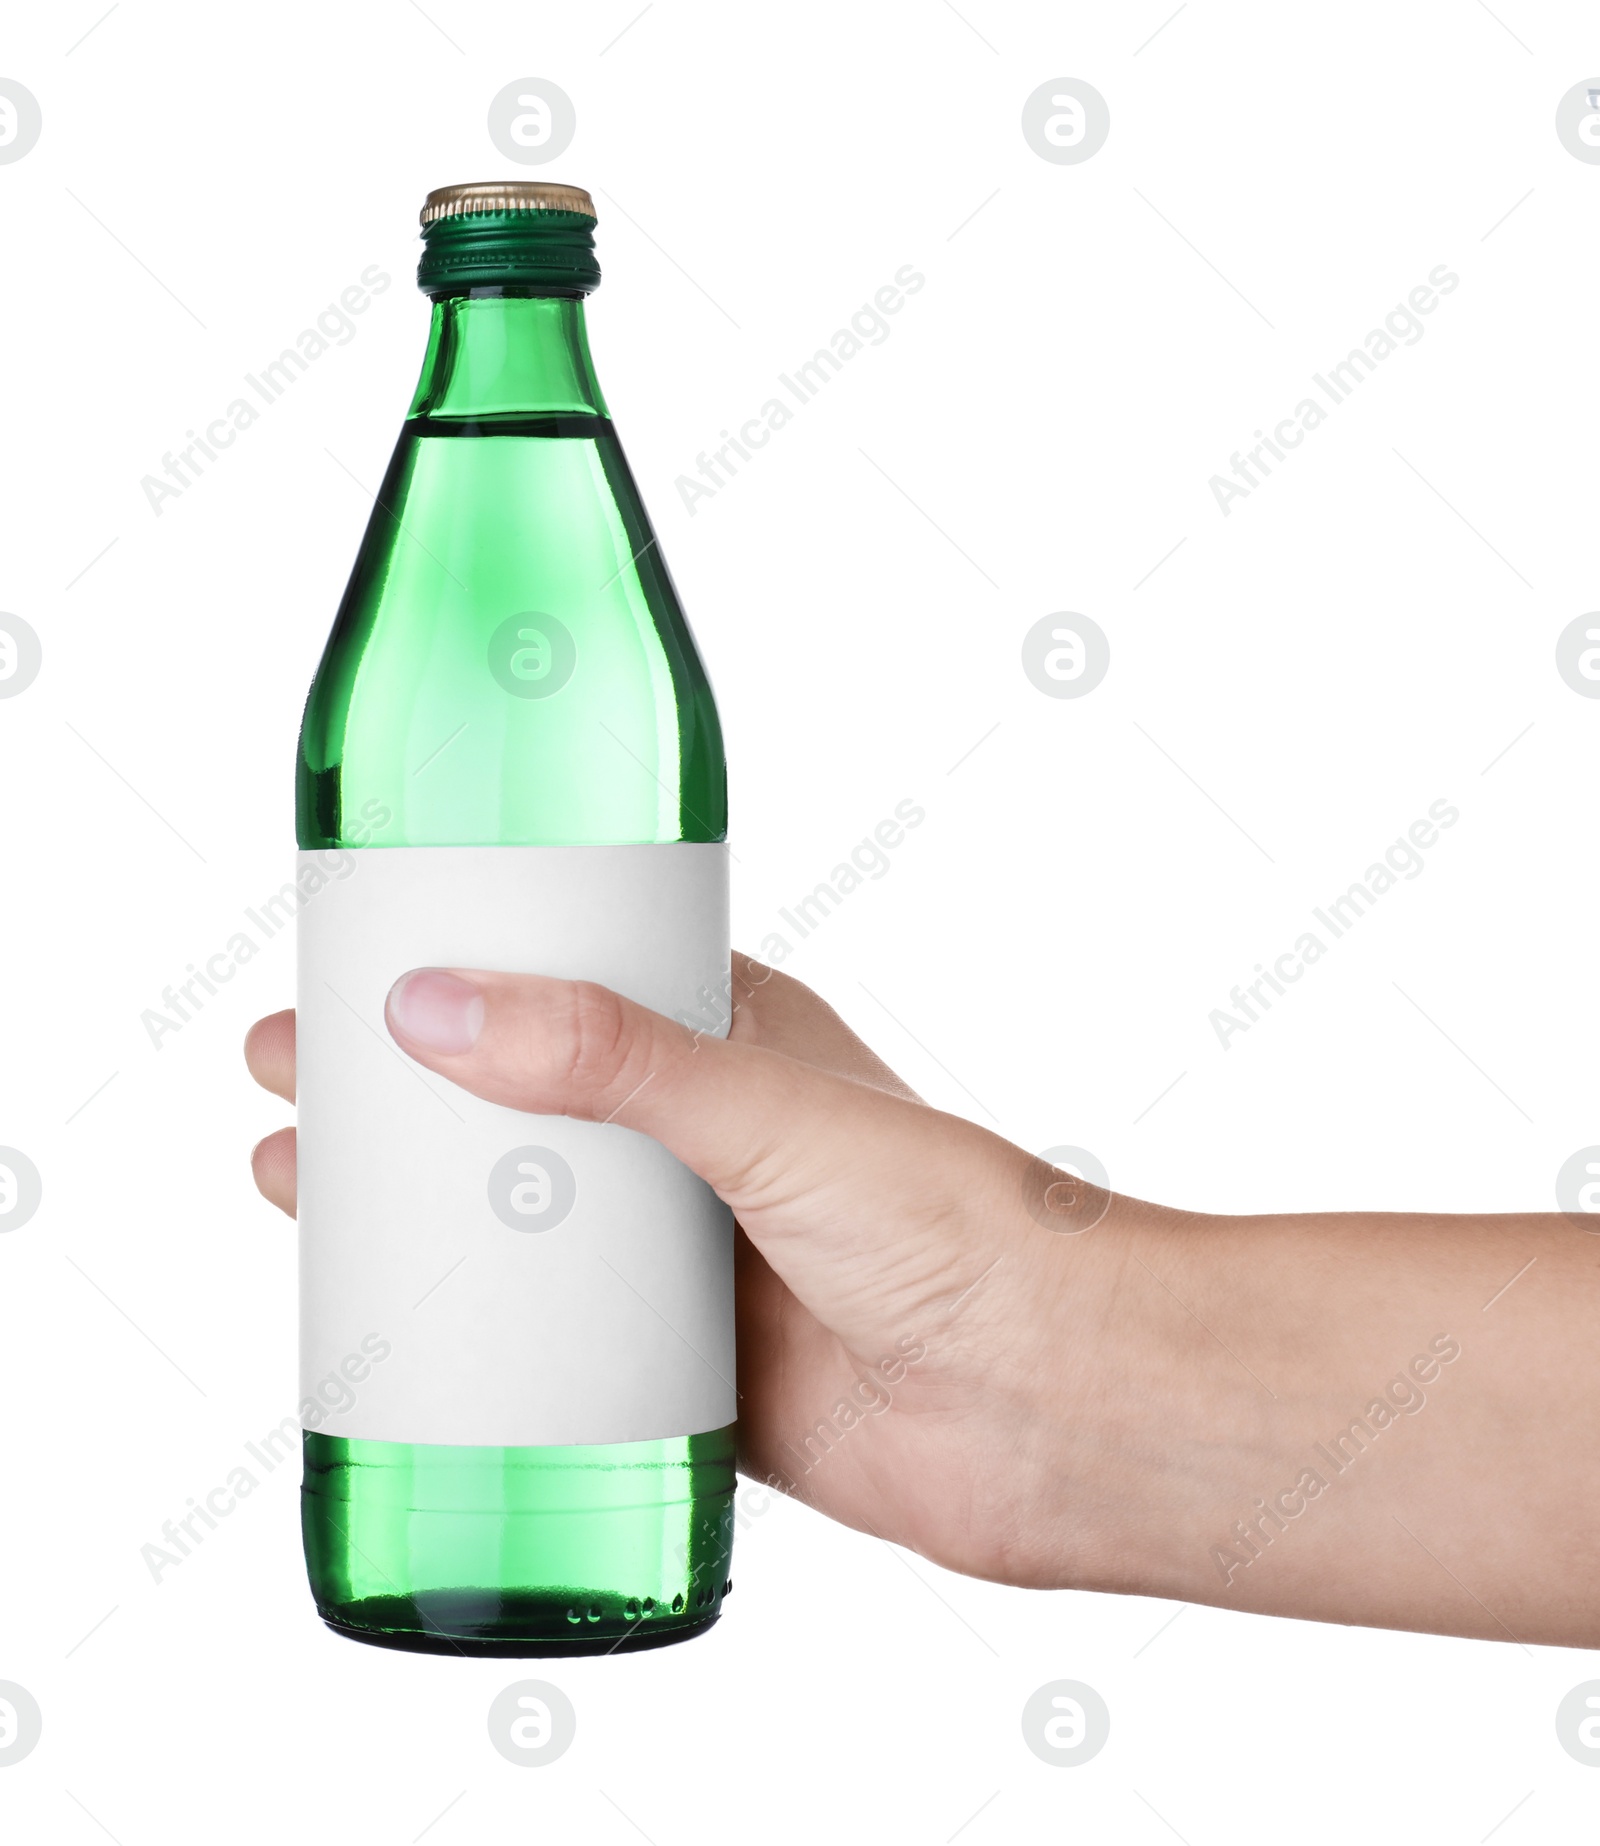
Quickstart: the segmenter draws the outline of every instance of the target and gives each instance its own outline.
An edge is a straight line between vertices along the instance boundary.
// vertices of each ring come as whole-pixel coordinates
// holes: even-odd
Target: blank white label
[[[735,1416],[731,1214],[704,1183],[649,1138],[620,1126],[529,1115],[481,1101],[406,1058],[386,1030],[383,1005],[394,980],[413,967],[487,968],[595,980],[714,1037],[727,1031],[728,964],[727,850],[718,844],[673,843],[606,846],[386,848],[300,855],[298,1054],[302,1421],[326,1434],[395,1442],[464,1445],[600,1444],[685,1436],[726,1426]]]

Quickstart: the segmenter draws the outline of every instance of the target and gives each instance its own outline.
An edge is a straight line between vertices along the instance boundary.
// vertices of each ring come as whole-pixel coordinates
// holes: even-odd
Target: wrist
[[[1032,1364],[1031,1421],[1038,1441],[1029,1472],[1035,1498],[1029,1583],[1192,1600],[1206,1594],[1210,1551],[1222,1509],[1248,1500],[1279,1437],[1283,1405],[1249,1368],[1194,1273],[1202,1262],[1211,1282],[1244,1251],[1243,1221],[1200,1217],[1118,1195],[1100,1195],[1035,1251],[1047,1311],[1036,1318],[1049,1337]]]

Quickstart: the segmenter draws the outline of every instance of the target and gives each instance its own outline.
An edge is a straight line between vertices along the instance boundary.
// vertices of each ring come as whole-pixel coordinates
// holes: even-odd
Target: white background
[[[1187,5],[888,4],[519,6],[478,0],[228,8],[78,0],[11,18],[1,71],[40,99],[42,140],[0,175],[7,389],[0,602],[43,636],[43,675],[0,713],[6,868],[0,1137],[38,1162],[45,1207],[0,1247],[0,1672],[40,1700],[45,1740],[0,1779],[0,1823],[15,1840],[573,1838],[962,1840],[1303,1838],[1578,1840],[1600,1781],[1557,1747],[1554,1706],[1598,1665],[1584,1653],[1320,1627],[1199,1609],[1164,1604],[969,1583],[781,1504],[741,1536],[727,1618],[703,1641],[641,1657],[518,1666],[393,1655],[337,1641],[316,1622],[301,1576],[292,1465],[155,1585],[139,1553],[293,1407],[294,1286],[291,1229],[250,1189],[247,1150],[287,1112],[248,1085],[238,1047],[249,1020],[293,996],[287,935],[156,1051],[139,1016],[288,875],[300,702],[420,362],[427,310],[410,285],[416,209],[432,185],[534,171],[596,191],[605,282],[589,315],[598,367],[715,680],[728,734],[739,866],[735,940],[758,937],[906,796],[928,821],[791,961],[927,1096],[1031,1146],[1089,1146],[1123,1191],[1199,1208],[1549,1208],[1560,1162],[1599,1136],[1592,1055],[1593,761],[1600,711],[1556,676],[1555,636],[1593,605],[1599,174],[1557,142],[1555,104],[1600,65],[1589,8],[1552,1]],[[1272,1014],[1223,1052],[1207,1015],[1440,797],[1462,821]],[[740,477],[689,516],[673,480],[909,261],[928,285]],[[156,517],[139,482],[373,262],[394,286],[207,475]],[[1461,286],[1262,488],[1222,517],[1206,482],[1442,262]],[[514,1768],[488,1746],[489,1699],[528,1674],[559,1682],[578,1709],[577,1743],[548,1769]],[[577,139],[553,168],[514,169],[487,140],[489,99],[525,75],[558,82],[577,104]],[[1087,1680],[1111,1706],[1111,1743],[1081,1769],[1048,1768],[1022,1745],[1022,1702],[1054,1678]],[[1111,637],[1111,674],[1087,699],[1046,699],[1020,671],[1022,634],[1057,610],[1090,613]],[[1048,165],[1021,137],[1023,99],[1059,75],[1097,85],[1113,114],[1109,142],[1085,165]]]

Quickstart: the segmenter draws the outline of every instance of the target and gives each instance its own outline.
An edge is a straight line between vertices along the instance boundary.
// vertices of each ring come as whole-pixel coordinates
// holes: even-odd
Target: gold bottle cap
[[[443,217],[492,212],[572,212],[595,220],[597,215],[590,195],[582,188],[552,182],[511,180],[459,184],[436,189],[428,194],[419,219],[424,227]]]

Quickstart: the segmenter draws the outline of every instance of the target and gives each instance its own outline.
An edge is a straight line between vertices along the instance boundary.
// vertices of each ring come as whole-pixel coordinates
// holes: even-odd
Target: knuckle
[[[618,994],[593,982],[576,982],[570,988],[569,1055],[566,1073],[568,1088],[589,1101],[599,1101],[625,1078],[638,1051],[638,1037],[629,1008]]]
[[[782,979],[787,978],[778,975],[777,970],[742,951],[734,950],[731,955],[732,968],[736,979],[751,988],[760,988],[775,978]]]
[[[785,1021],[800,1017],[807,1003],[821,1005],[812,991],[789,975],[736,951],[733,958],[734,1004],[731,1037],[757,1043],[769,1042],[774,1033],[780,1032]]]

